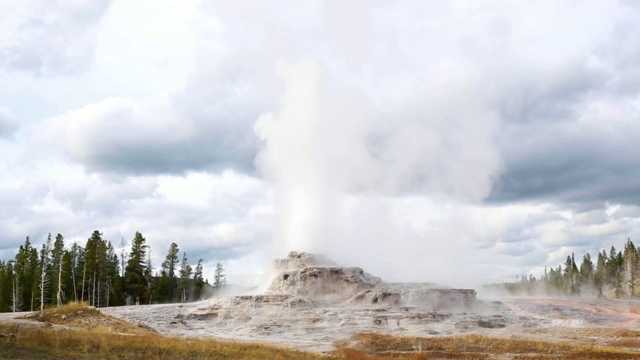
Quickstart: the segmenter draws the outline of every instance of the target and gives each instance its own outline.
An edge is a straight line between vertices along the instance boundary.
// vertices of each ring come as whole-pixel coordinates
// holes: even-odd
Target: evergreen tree
[[[164,262],[162,263],[161,282],[162,294],[160,295],[162,299],[167,302],[173,302],[177,300],[175,290],[177,286],[176,275],[176,268],[179,260],[178,257],[179,250],[178,246],[175,242],[170,245],[169,250]]]
[[[581,287],[592,289],[595,285],[595,281],[594,266],[589,253],[586,253],[583,257],[580,267],[579,271],[580,273]]]
[[[125,270],[125,291],[127,295],[133,299],[139,298],[141,302],[145,302],[144,296],[147,290],[147,285],[145,276],[146,260],[146,252],[147,250],[146,239],[137,231],[131,244],[131,248],[127,264]]]
[[[26,236],[25,244],[20,246],[15,259],[15,267],[16,279],[14,288],[16,289],[15,302],[18,311],[23,311],[29,309],[33,310],[33,300],[35,297],[34,291],[37,286],[38,272],[37,274],[38,260],[38,254],[36,249],[32,247],[29,236]]]
[[[147,256],[146,267],[144,271],[145,277],[147,284],[147,289],[145,295],[148,303],[151,304],[153,291],[155,290],[153,287],[153,275],[152,277],[153,266],[151,260],[151,251],[150,247]]]
[[[572,252],[572,256],[567,256],[565,263],[564,278],[564,282],[568,288],[565,288],[566,293],[573,295],[578,293],[577,279],[578,271],[575,261],[574,255]]]
[[[595,280],[594,280],[597,293],[598,293],[598,297],[604,296],[603,288],[606,284],[607,278],[607,269],[606,262],[607,256],[604,250],[598,254],[596,269]]]
[[[635,296],[635,286],[637,263],[637,254],[635,246],[629,238],[624,249],[623,259],[621,268],[624,269],[623,280],[627,285],[628,294],[631,297]]]
[[[204,259],[200,258],[197,264],[194,272],[193,281],[193,301],[201,300],[203,293],[203,289],[205,284],[203,277],[203,268],[202,263]]]
[[[226,275],[224,271],[223,265],[219,262],[218,262],[215,269],[214,274],[214,281],[213,286],[216,292],[216,293],[220,294],[223,288],[226,283]]]
[[[120,268],[118,259],[114,247],[110,241],[103,240],[101,247],[102,263],[100,269],[100,275],[99,275],[102,292],[100,303],[101,306],[119,305],[120,303],[119,298],[123,297],[120,289],[116,295],[116,289],[120,281]]]
[[[51,254],[51,264],[52,272],[49,276],[51,277],[53,286],[52,287],[52,293],[50,297],[56,299],[56,305],[58,306],[62,305],[63,301],[63,279],[62,277],[65,251],[64,250],[64,238],[61,234],[57,234],[53,247]]]
[[[45,303],[49,299],[44,295],[48,295],[47,291],[50,283],[50,279],[49,275],[52,272],[50,268],[51,264],[51,234],[49,233],[46,241],[43,245],[40,254],[39,270],[40,274],[39,284],[38,284],[40,292],[40,311],[43,312]]]
[[[11,287],[9,281],[8,264],[3,261],[0,261],[0,312],[6,312],[10,310],[11,306],[10,307],[11,301],[10,295],[11,293]]]
[[[121,274],[122,274],[121,267],[124,268],[124,265],[121,266],[121,263],[113,247],[109,244],[108,251],[109,267],[108,274],[111,293],[113,295],[108,302],[108,306],[116,306],[123,305],[124,293],[122,283],[123,280]]]
[[[615,285],[617,281],[616,276],[619,269],[618,270],[617,252],[614,246],[611,246],[609,254],[609,257],[607,261],[608,277],[607,281],[611,284]]]
[[[5,281],[4,286],[0,289],[4,295],[7,307],[0,311],[18,311],[19,303],[17,303],[19,290],[20,289],[16,288],[17,284],[17,279],[14,265],[14,261],[9,261],[5,263],[4,277]]]
[[[74,282],[73,261],[73,253],[69,250],[65,250],[63,254],[61,262],[62,268],[61,270],[62,276],[61,282],[62,298],[63,303],[66,303],[72,300],[77,300],[75,297],[76,295],[74,290],[75,286]]]
[[[618,299],[622,298],[624,293],[623,287],[622,284],[622,277],[620,272],[619,272],[617,273],[616,273],[615,292],[615,297]]]
[[[180,281],[181,299],[182,303],[187,301],[187,294],[190,293],[190,280],[192,273],[192,267],[188,264],[188,260],[185,252],[183,252],[183,256],[180,269]]]
[[[11,301],[10,305],[11,307],[10,311],[15,312],[20,311],[22,305],[20,295],[21,291],[20,290],[17,273],[13,262],[10,260],[7,264],[6,274],[7,272],[7,279],[11,282],[10,286],[11,286]]]
[[[98,307],[101,306],[100,302],[101,290],[103,289],[102,284],[103,276],[105,272],[106,252],[106,245],[102,238],[102,234],[97,230],[95,230],[87,241],[85,248],[85,259],[83,273],[83,278],[85,279],[87,292],[87,297],[90,305]]]

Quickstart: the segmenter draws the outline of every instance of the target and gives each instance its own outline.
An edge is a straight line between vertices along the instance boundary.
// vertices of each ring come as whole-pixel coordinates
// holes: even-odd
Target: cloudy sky
[[[559,264],[573,251],[579,256],[616,244],[619,249],[628,237],[640,244],[640,8],[636,1],[565,0],[533,1],[250,1],[0,0],[0,259],[10,259],[27,236],[40,245],[49,232],[83,244],[94,229],[116,244],[140,231],[147,239],[157,266],[173,241],[194,261],[203,257],[208,275],[217,260],[226,264],[230,280],[247,284],[258,281],[272,258],[293,250],[321,251],[345,265],[357,265],[388,280],[434,281],[458,286],[504,280]]]

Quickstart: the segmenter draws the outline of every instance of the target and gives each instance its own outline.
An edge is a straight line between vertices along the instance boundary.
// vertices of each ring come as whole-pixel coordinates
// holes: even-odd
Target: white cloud
[[[0,66],[8,70],[19,70],[31,72],[37,75],[64,75],[77,74],[87,71],[91,65],[93,58],[96,24],[109,6],[109,1],[102,0],[89,3],[73,1],[36,1],[10,2],[0,3],[0,53]]]
[[[0,138],[4,138],[9,136],[15,132],[18,128],[18,123],[16,119],[12,115],[8,109],[0,107]]]
[[[51,230],[83,243],[95,228],[116,242],[140,230],[150,241],[157,264],[175,240],[194,263],[202,256],[210,268],[217,260],[229,262],[228,271],[245,280],[285,250],[305,248],[323,251],[345,264],[354,264],[393,280],[423,280],[461,284],[512,276],[564,261],[569,252],[595,251],[638,234],[636,152],[638,95],[638,9],[619,2],[586,1],[578,8],[570,1],[512,4],[499,1],[409,2],[325,2],[269,3],[118,1],[83,4],[73,2],[0,4],[0,81],[16,85],[0,91],[8,111],[0,109],[0,137],[16,132],[14,119],[21,119],[16,142],[0,141],[0,187],[3,247],[15,247],[29,234],[37,241]],[[264,180],[255,178],[253,159],[260,151],[255,163]]]

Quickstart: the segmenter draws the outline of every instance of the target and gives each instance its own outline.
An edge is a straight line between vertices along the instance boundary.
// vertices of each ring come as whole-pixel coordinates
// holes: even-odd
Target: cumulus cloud
[[[6,2],[0,5],[0,60],[0,65],[7,70],[18,70],[31,72],[38,75],[72,75],[84,72],[92,65],[95,40],[95,31],[96,23],[109,7],[110,0],[103,0],[87,3],[72,1],[41,1],[35,0],[16,3]]]
[[[12,115],[8,109],[0,107],[0,138],[4,138],[8,137],[14,133],[18,128],[18,123],[16,119]]]
[[[70,159],[84,165],[88,170],[108,173],[141,174],[185,173],[186,171],[207,169],[220,171],[226,168],[234,168],[249,172],[255,142],[244,130],[241,126],[235,127],[233,123],[233,115],[217,114],[217,118],[197,118],[177,111],[170,100],[162,99],[157,102],[141,103],[122,98],[109,98],[52,118],[36,132],[33,139],[34,147],[51,146],[60,147]]]
[[[7,220],[0,225],[3,236],[0,251],[6,252],[6,258],[12,257],[16,248],[29,236],[34,243],[39,244],[45,239],[48,233],[61,233],[69,244],[75,241],[84,246],[93,229],[101,231],[106,239],[119,246],[122,237],[129,242],[137,230],[146,237],[153,251],[153,262],[158,265],[165,256],[171,242],[176,242],[194,263],[201,257],[212,270],[216,261],[246,256],[253,252],[258,252],[269,244],[268,234],[272,213],[269,203],[269,193],[258,180],[230,171],[215,176],[204,173],[191,173],[186,176],[140,177],[123,177],[107,178],[93,174],[86,174],[81,167],[57,164],[56,168],[65,175],[52,181],[34,177],[15,187],[3,185],[0,197],[4,205],[0,211],[0,216]],[[186,191],[190,192],[189,196],[181,196]]]
[[[462,283],[506,273],[508,277],[562,262],[568,253],[590,251],[637,235],[638,214],[637,179],[638,93],[639,8],[631,2],[584,1],[578,10],[571,1],[514,3],[462,1],[435,4],[416,0],[402,3],[313,1],[282,5],[257,1],[252,3],[218,2],[193,3],[173,18],[171,9],[157,10],[158,18],[138,23],[129,19],[153,10],[157,3],[113,3],[97,31],[96,70],[85,76],[83,85],[67,84],[77,93],[89,85],[113,90],[113,96],[89,100],[84,106],[63,110],[30,127],[30,147],[62,154],[63,162],[80,173],[72,180],[40,162],[43,151],[32,151],[31,164],[54,179],[3,180],[5,201],[15,203],[15,189],[32,206],[6,214],[17,227],[4,229],[17,239],[20,228],[41,234],[54,224],[36,225],[34,215],[60,220],[70,234],[80,233],[73,224],[90,224],[117,239],[139,229],[157,244],[156,255],[163,256],[171,241],[182,239],[210,259],[233,259],[234,272],[241,272],[240,259],[260,263],[265,257],[256,252],[272,240],[267,258],[294,249],[321,250],[343,263],[361,265],[387,278]],[[105,8],[88,14],[86,23],[56,25],[77,10],[52,15],[47,30],[63,39],[64,56],[26,42],[26,49],[36,53],[34,65],[16,60],[28,52],[0,36],[0,51],[12,52],[2,65],[5,70],[26,69],[44,74],[70,72],[61,62],[82,70],[93,53],[92,32]],[[35,16],[25,13],[7,27],[17,29]],[[121,57],[115,49],[132,50]],[[34,173],[24,169],[23,178]]]

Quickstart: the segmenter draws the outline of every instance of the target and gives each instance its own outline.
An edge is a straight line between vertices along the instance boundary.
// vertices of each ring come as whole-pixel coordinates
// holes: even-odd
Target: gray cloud
[[[220,171],[229,168],[251,173],[253,168],[252,162],[257,148],[257,141],[249,131],[255,114],[250,105],[243,107],[238,103],[239,99],[221,99],[217,102],[201,108],[182,104],[176,109],[175,102],[155,104],[136,103],[123,99],[108,99],[56,117],[36,135],[35,142],[41,144],[46,143],[56,147],[62,146],[65,153],[73,160],[83,165],[90,171],[118,174],[182,174],[191,170],[206,170]],[[59,136],[66,138],[65,142],[58,142]],[[188,94],[181,94],[180,98],[188,98]]]
[[[591,106],[582,103],[585,109],[575,120],[556,123],[531,123],[507,127],[503,135],[502,148],[506,164],[506,171],[495,186],[490,201],[516,201],[520,200],[561,201],[567,203],[586,203],[603,204],[607,202],[627,204],[640,204],[640,186],[635,180],[640,174],[640,160],[636,155],[640,150],[640,146],[636,140],[640,134],[640,122],[632,105],[616,103]],[[612,107],[611,111],[597,113],[599,106]]]
[[[638,103],[640,91],[640,66],[636,60],[640,52],[640,12],[637,7],[626,9],[609,31],[600,35],[573,61],[549,73],[530,74],[528,82],[514,86],[514,90],[503,97],[501,109],[505,124],[499,139],[500,150],[505,163],[505,172],[494,185],[489,201],[557,201],[584,208],[601,208],[605,202],[640,205],[640,187],[634,179],[640,175],[640,160],[636,155],[640,150],[637,139],[640,134],[640,121]]]

